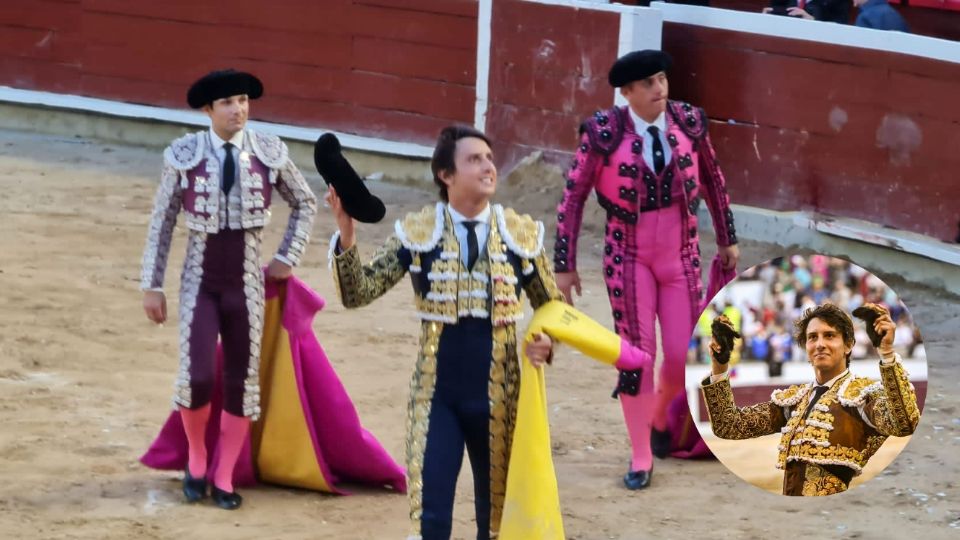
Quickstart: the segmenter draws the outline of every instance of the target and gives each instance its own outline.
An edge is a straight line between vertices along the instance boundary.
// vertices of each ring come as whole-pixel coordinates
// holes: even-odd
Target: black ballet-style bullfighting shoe
[[[197,502],[206,497],[207,493],[207,483],[205,477],[193,478],[190,473],[188,466],[185,470],[183,481],[183,492],[188,502],[192,503]]]
[[[240,507],[242,503],[242,498],[236,491],[232,492],[228,492],[218,488],[214,485],[211,489],[211,495],[214,502],[220,508],[227,510],[234,510]]]

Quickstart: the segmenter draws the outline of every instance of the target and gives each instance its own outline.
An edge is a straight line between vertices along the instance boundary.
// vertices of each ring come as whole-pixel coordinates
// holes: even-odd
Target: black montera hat
[[[609,72],[608,79],[609,84],[614,88],[625,86],[631,82],[644,79],[662,71],[666,71],[672,66],[672,59],[667,53],[659,50],[642,50],[629,53],[621,57],[614,63]]]
[[[219,99],[236,95],[245,94],[251,99],[257,99],[263,95],[263,86],[260,80],[251,74],[230,69],[210,72],[192,84],[187,93],[187,101],[189,106],[194,109],[198,109]]]
[[[315,142],[314,156],[315,166],[328,185],[333,185],[346,213],[358,221],[366,223],[376,223],[382,220],[385,214],[385,206],[381,200],[369,192],[363,181],[342,154],[340,142],[333,133],[325,133]]]

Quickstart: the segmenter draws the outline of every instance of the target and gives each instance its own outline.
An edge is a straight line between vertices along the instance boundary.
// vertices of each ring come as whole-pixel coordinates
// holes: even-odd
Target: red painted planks
[[[305,126],[321,126],[325,129],[330,129],[365,136],[413,142],[433,145],[441,128],[451,123],[449,120],[422,115],[382,110],[340,103],[331,103],[280,97],[255,103],[256,108],[252,110],[252,117]]]
[[[354,0],[354,4],[359,5],[391,8],[432,13],[440,13],[448,15],[456,15],[475,19],[478,14],[478,2],[475,0]]]
[[[354,97],[351,102],[377,108],[423,114],[472,124],[475,99],[473,86],[461,86],[397,77],[375,73],[353,72],[351,76],[351,84],[350,91]]]
[[[619,17],[612,13],[508,0],[493,4],[487,129],[499,147],[498,164],[506,171],[522,157],[519,149],[532,149],[569,151],[577,144],[576,129],[582,119],[598,108],[609,107],[613,102],[613,89],[606,84],[606,72],[616,57]]]
[[[80,6],[77,2],[72,4],[45,0],[19,0],[0,3],[0,28],[7,26],[12,26],[41,29],[58,30],[70,29],[79,20]]]
[[[80,87],[77,93],[87,96],[155,106],[170,107],[177,109],[189,109],[186,100],[187,86],[183,84],[169,83],[162,83],[151,80],[141,80],[84,73],[80,78]]]
[[[267,5],[263,2],[252,0],[209,2],[196,2],[192,0],[167,0],[161,3],[133,2],[122,0],[83,0],[84,11],[140,16],[146,18],[172,20],[208,25],[226,25],[297,32],[349,34],[355,18],[351,10],[351,0],[286,0]]]
[[[475,19],[448,15],[362,5],[357,5],[352,8],[353,18],[353,30],[355,35],[381,38],[408,42],[457,48],[475,51],[477,36],[477,23]]]
[[[351,61],[351,40],[349,36],[335,35],[292,33],[261,29],[254,30],[235,26],[223,25],[214,26],[125,15],[89,13],[84,18],[84,36],[88,43],[122,46],[143,51],[147,60],[152,54],[175,51],[181,56],[183,62],[188,62],[193,57],[236,57],[265,60],[274,62],[344,68],[349,68]]]
[[[39,89],[52,92],[69,93],[75,93],[79,91],[79,71],[76,66],[57,62],[51,62],[34,58],[19,58],[0,55],[0,84],[16,88]]]
[[[440,46],[415,44],[367,37],[354,37],[352,47],[353,67],[358,70],[388,74],[407,77],[449,82],[464,85],[474,85],[476,78],[476,54],[474,50],[458,49]]]

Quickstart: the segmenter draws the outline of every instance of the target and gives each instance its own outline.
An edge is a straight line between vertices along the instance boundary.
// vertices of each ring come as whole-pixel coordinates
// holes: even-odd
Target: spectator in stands
[[[855,21],[855,25],[860,27],[894,31],[909,32],[908,26],[900,14],[889,4],[887,0],[853,0],[853,5],[859,8],[859,13]]]
[[[790,7],[787,11],[788,16],[813,20],[845,24],[849,24],[851,3],[850,0],[799,0],[796,7]],[[763,9],[763,13],[771,13],[773,9],[769,7]]]

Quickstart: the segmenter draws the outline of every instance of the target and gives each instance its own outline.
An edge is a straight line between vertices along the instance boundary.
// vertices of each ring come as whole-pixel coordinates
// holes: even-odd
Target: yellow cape
[[[562,520],[556,476],[552,460],[544,372],[532,366],[526,356],[525,347],[521,345],[521,382],[517,418],[509,463],[505,499],[500,530],[500,540],[561,540],[565,538]],[[599,361],[613,365],[620,356],[621,338],[568,304],[558,301],[551,301],[537,309],[524,337],[524,343],[532,341],[535,334],[545,333],[554,341],[562,342]]]

